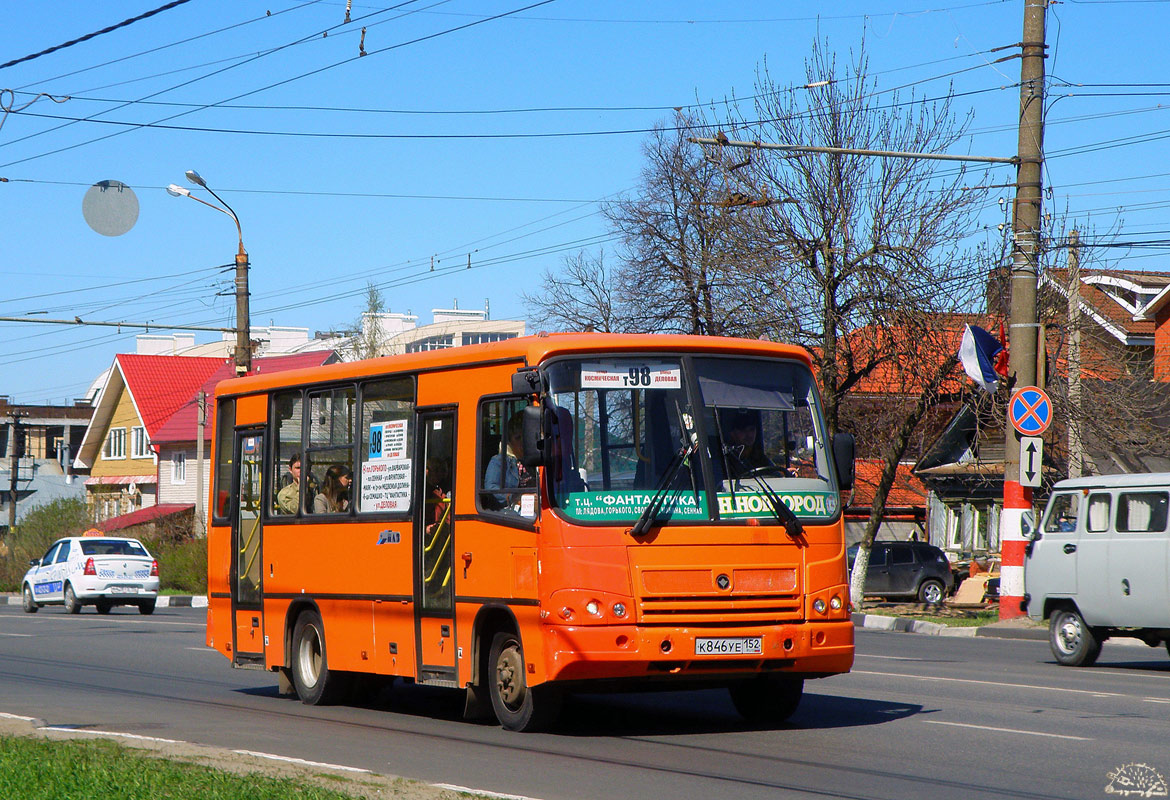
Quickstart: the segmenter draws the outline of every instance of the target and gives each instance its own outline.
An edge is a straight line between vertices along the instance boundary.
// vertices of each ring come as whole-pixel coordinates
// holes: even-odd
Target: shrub
[[[14,533],[8,536],[6,542],[8,551],[0,560],[0,591],[19,591],[21,581],[31,559],[40,558],[52,543],[61,537],[78,535],[91,526],[84,500],[77,498],[61,498],[36,507],[27,513]]]

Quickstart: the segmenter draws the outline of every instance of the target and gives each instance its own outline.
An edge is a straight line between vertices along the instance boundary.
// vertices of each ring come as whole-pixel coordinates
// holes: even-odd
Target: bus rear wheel
[[[533,687],[527,684],[525,663],[522,646],[518,635],[508,632],[500,632],[493,637],[489,658],[488,688],[493,709],[500,724],[507,730],[522,732],[545,730],[558,717],[562,697],[559,689],[546,685]]]
[[[788,719],[796,710],[802,698],[804,679],[784,676],[762,676],[751,680],[733,684],[728,688],[732,701],[737,711],[750,723],[759,724],[782,722]]]
[[[323,625],[320,615],[315,610],[306,610],[300,614],[294,627],[291,669],[294,687],[300,700],[306,705],[323,705],[335,702],[341,696],[345,675],[329,670]]]

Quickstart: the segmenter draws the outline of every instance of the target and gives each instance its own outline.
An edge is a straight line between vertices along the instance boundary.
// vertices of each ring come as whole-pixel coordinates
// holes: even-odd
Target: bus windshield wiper
[[[804,535],[804,529],[800,520],[784,501],[782,497],[766,482],[761,475],[748,475],[758,489],[767,499],[774,515],[784,527],[785,531],[791,538],[796,539]],[[725,456],[729,456],[735,463],[741,474],[753,472],[731,449],[724,447]],[[734,487],[735,481],[743,478],[736,478],[730,483]]]
[[[648,532],[653,522],[664,503],[669,489],[682,466],[688,464],[689,460],[698,450],[698,441],[694,441],[682,447],[677,451],[668,465],[652,496],[638,519],[627,532],[631,537],[639,537]]]

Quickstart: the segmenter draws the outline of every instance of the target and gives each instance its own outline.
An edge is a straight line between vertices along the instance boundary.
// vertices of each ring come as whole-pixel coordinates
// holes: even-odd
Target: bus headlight
[[[826,609],[826,605],[823,599],[818,598],[814,601],[813,606],[814,610],[819,614],[823,614]]]
[[[591,600],[586,603],[585,608],[589,614],[595,617],[601,617],[601,609],[597,600]]]
[[[834,610],[840,610],[842,607],[842,601],[840,597],[835,594],[831,599],[829,605]]]
[[[613,604],[612,608],[612,612],[615,617],[620,619],[625,617],[627,612],[625,604],[618,602]]]

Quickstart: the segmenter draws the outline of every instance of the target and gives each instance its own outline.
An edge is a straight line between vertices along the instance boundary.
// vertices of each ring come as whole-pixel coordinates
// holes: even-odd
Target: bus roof
[[[541,333],[492,343],[469,345],[415,353],[402,354],[269,374],[260,373],[221,381],[216,388],[216,396],[248,394],[291,385],[361,378],[374,375],[436,370],[496,362],[516,361],[518,365],[538,365],[550,357],[577,354],[612,355],[617,353],[653,351],[748,355],[763,355],[800,360],[811,367],[811,359],[805,348],[760,340],[690,335],[589,333]]]

